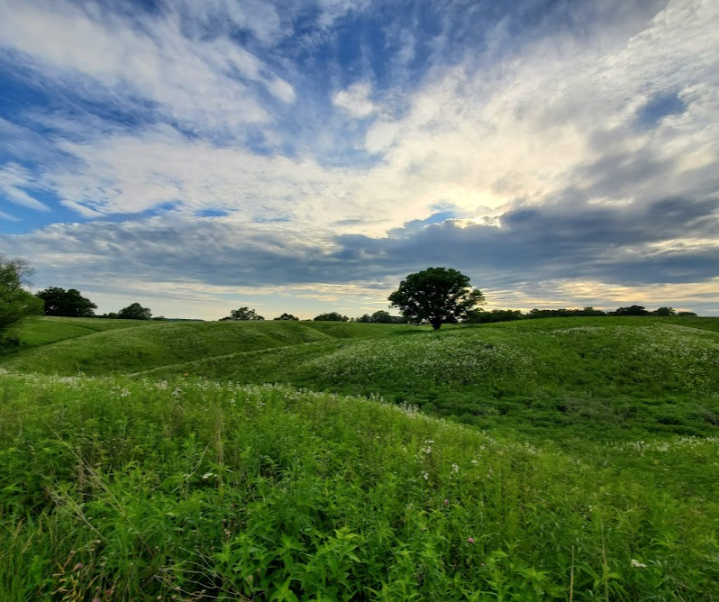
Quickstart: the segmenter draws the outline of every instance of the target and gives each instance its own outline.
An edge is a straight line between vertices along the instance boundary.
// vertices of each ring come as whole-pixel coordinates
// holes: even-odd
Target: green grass
[[[2,361],[2,365],[12,370],[53,374],[72,375],[82,372],[89,375],[99,375],[111,373],[131,373],[166,365],[240,352],[246,352],[311,342],[329,341],[370,336],[385,336],[389,333],[410,327],[398,326],[308,322],[132,322],[135,327],[122,330],[109,330],[30,349]],[[65,330],[85,328],[88,322],[126,322],[122,320],[89,320],[81,322],[66,318],[62,323],[50,323],[49,332],[58,337],[60,324]],[[30,323],[29,328],[42,328],[46,321]]]
[[[0,383],[0,599],[9,602],[32,600],[217,600],[567,600],[571,594],[574,600],[715,600],[719,592],[718,498],[667,490],[639,477],[626,458],[629,453],[661,472],[678,460],[704,466],[706,478],[717,474],[718,440],[676,440],[666,445],[631,443],[603,450],[614,465],[599,469],[565,454],[430,418],[403,407],[321,393],[301,393],[279,386],[243,386],[193,378],[180,382],[4,375]]]
[[[21,324],[13,329],[10,334],[18,336],[22,348],[36,347],[103,331],[110,330],[156,325],[156,322],[147,322],[132,320],[120,320],[88,318],[39,317],[24,320]]]
[[[238,600],[493,600],[717,601],[719,591],[719,318],[568,318],[445,328],[438,332],[405,326],[323,323],[142,323],[116,331],[91,332],[83,320],[40,320],[24,325],[24,348],[0,360],[0,601]]]
[[[514,428],[526,433],[557,440],[598,437],[620,440],[629,435],[640,437],[655,433],[703,436],[719,435],[719,335],[714,332],[665,323],[605,319],[601,325],[575,318],[542,324],[444,329],[437,333],[425,330],[399,330],[382,339],[321,342],[248,353],[233,354],[160,367],[144,374],[158,378],[189,374],[244,383],[288,383],[295,386],[355,395],[382,394],[388,401],[411,403],[434,415],[449,417],[483,428]]]

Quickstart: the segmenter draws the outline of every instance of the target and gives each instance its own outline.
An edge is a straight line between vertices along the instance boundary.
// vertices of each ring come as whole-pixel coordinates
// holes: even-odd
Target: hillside
[[[19,339],[23,348],[42,346],[68,339],[80,337],[103,331],[156,325],[157,322],[87,318],[69,318],[44,316],[25,320],[11,331],[11,334],[16,335]]]
[[[182,600],[512,600],[716,600],[719,596],[719,543],[719,319],[571,318],[443,328],[307,322],[211,323],[41,319],[23,325],[21,350],[0,360],[0,597],[1,601],[169,599]]]
[[[486,600],[685,600],[709,602],[719,595],[717,474],[719,440],[678,438],[662,441],[632,441],[595,447],[602,462],[533,445],[505,433],[485,433],[425,416],[407,407],[277,386],[238,385],[193,378],[175,383],[107,378],[37,376],[4,374],[0,380],[0,597],[5,602],[36,600],[385,600],[481,601]]]
[[[595,437],[617,440],[628,435],[667,434],[719,436],[719,318],[564,318],[445,328],[438,332],[422,327],[310,322],[135,323],[134,327],[100,332],[33,348],[0,360],[0,366],[13,371],[66,375],[130,374],[137,378],[203,378],[247,384],[277,383],[315,390],[367,396],[380,395],[390,402],[413,404],[429,414],[451,418],[482,428],[510,428],[557,441]],[[52,327],[85,328],[85,322],[50,322]]]
[[[205,359],[159,368],[136,376],[171,378],[186,375],[246,383],[288,383],[294,386],[350,394],[381,395],[389,401],[410,403],[433,415],[448,416],[485,428],[513,426],[527,432],[537,431],[556,439],[576,436],[623,437],[622,430],[633,429],[638,437],[647,432],[668,432],[687,435],[719,435],[719,333],[674,324],[604,318],[602,323],[578,319],[523,322],[499,326],[444,329],[437,333],[421,329],[396,331],[386,338],[316,343]]]
[[[0,361],[0,365],[12,370],[65,375],[74,375],[80,372],[90,375],[114,373],[128,373],[205,358],[312,342],[328,342],[340,339],[384,336],[404,327],[363,324],[305,322],[158,322],[64,318],[51,321],[45,319],[29,322],[24,328],[24,340],[35,343],[34,347]],[[38,344],[44,331],[48,342],[60,341],[54,344]]]

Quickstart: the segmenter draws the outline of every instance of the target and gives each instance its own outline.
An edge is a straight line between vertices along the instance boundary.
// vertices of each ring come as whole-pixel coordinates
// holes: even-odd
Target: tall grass
[[[718,499],[687,490],[683,497],[637,476],[627,458],[653,464],[658,472],[676,456],[690,456],[707,479],[717,479],[719,460],[717,439],[678,439],[671,443],[634,442],[602,447],[608,466],[598,467],[559,452],[427,417],[410,407],[269,385],[239,385],[192,378],[170,382],[12,375],[4,373],[0,385],[0,600],[285,600],[716,600],[719,595]]]

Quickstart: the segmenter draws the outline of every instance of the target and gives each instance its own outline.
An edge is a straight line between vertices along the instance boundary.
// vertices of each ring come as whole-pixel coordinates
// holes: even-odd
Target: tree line
[[[431,324],[436,331],[444,324],[460,323],[475,324],[555,317],[596,316],[695,316],[695,312],[679,311],[667,306],[651,311],[640,305],[621,307],[613,311],[605,311],[589,307],[581,309],[533,309],[525,313],[519,310],[499,309],[487,311],[479,306],[485,301],[484,293],[472,287],[468,277],[453,269],[440,267],[427,269],[407,276],[388,298],[391,307],[397,308],[401,315],[397,316],[381,310],[355,318],[351,318],[338,312],[328,312],[317,315],[313,320],[320,321],[395,324]],[[29,285],[28,278],[33,272],[29,265],[21,259],[6,259],[0,256],[0,336],[11,326],[28,316],[35,315],[145,320],[164,320],[163,316],[153,318],[150,309],[138,303],[133,303],[117,312],[95,316],[97,305],[73,288],[67,290],[57,287],[50,287],[33,295],[23,287]],[[234,310],[220,321],[262,321],[266,319],[255,310],[245,306]],[[294,314],[284,313],[273,320],[288,321],[300,321]]]

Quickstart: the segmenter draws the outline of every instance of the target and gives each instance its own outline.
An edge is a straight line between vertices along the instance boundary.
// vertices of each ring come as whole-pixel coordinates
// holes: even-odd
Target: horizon
[[[669,0],[561,2],[554,0],[521,0],[516,3],[436,1],[390,4],[368,0],[318,0],[298,2],[155,0],[5,0],[0,11],[0,254],[25,258],[36,270],[32,289],[76,288],[108,314],[137,301],[157,315],[216,321],[243,305],[270,319],[287,311],[305,320],[332,310],[353,317],[388,309],[387,297],[408,274],[436,265],[460,269],[487,298],[484,309],[669,307],[719,317],[719,38],[719,3]]]

